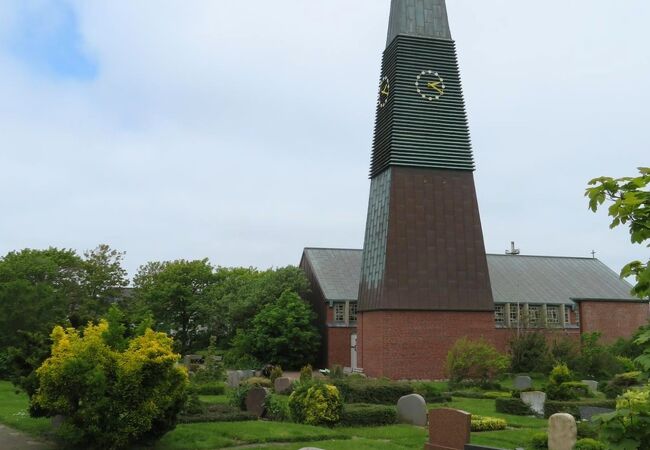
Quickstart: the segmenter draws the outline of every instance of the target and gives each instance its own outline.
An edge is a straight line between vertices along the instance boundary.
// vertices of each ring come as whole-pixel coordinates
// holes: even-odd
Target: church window
[[[510,323],[515,326],[518,322],[519,317],[518,310],[519,308],[517,304],[511,304],[509,313],[510,319]]]
[[[565,306],[564,311],[564,316],[565,324],[570,324],[570,310],[569,308]]]
[[[334,306],[334,321],[337,322],[344,322],[345,318],[345,304],[343,303],[336,303]]]
[[[357,303],[352,301],[349,305],[349,322],[352,323],[357,321]]]
[[[530,324],[538,324],[540,320],[540,306],[538,305],[530,305],[528,309],[529,318]]]
[[[575,321],[578,326],[580,323],[580,318],[579,309],[578,307],[575,311]]]
[[[505,320],[505,305],[495,305],[495,323],[499,325],[504,325],[506,321]]]
[[[560,319],[559,306],[555,305],[549,305],[547,308],[547,315],[548,323],[553,325],[557,325],[560,323]]]

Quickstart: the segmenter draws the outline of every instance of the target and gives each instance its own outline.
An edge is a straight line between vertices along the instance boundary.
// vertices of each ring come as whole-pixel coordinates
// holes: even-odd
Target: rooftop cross
[[[451,40],[451,36],[446,7],[445,0],[391,0],[391,5],[387,45],[388,46],[398,34],[402,34],[441,39]]]

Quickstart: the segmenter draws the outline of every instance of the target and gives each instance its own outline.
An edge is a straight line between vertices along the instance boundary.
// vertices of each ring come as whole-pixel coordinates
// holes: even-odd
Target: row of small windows
[[[547,326],[554,327],[571,325],[570,308],[563,305],[531,305],[510,303],[508,304],[499,304],[495,305],[495,323],[498,325],[515,327],[519,326],[530,327],[542,327]],[[575,316],[575,325],[579,324],[579,316],[576,309]]]
[[[356,323],[357,319],[357,302],[350,302],[348,303],[334,303],[334,321],[338,323]],[[346,318],[346,304],[347,306],[347,312],[348,314]]]

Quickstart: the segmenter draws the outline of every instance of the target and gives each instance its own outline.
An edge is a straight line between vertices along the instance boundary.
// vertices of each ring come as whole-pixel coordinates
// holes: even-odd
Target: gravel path
[[[25,434],[0,424],[0,449],[5,450],[53,450],[55,447],[51,444],[45,443],[41,441],[38,441]]]

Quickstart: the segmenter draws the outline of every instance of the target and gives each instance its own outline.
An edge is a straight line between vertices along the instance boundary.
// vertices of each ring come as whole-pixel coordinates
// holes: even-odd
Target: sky
[[[82,252],[103,243],[126,252],[125,264],[132,276],[147,261],[209,258],[214,265],[267,267],[299,264],[303,247],[362,248],[369,190],[368,173],[381,58],[385,45],[390,0],[194,0],[190,2],[175,0],[0,0],[0,255],[23,248],[68,247]],[[629,176],[650,163],[650,50],[650,1],[548,0],[543,2],[447,0],[451,30],[457,46],[477,169],[475,176],[487,252],[503,253],[512,241],[527,255],[596,256],[616,271],[631,259],[647,259],[648,248],[630,244],[627,229],[610,230],[606,212],[590,213],[583,191],[594,176]]]

